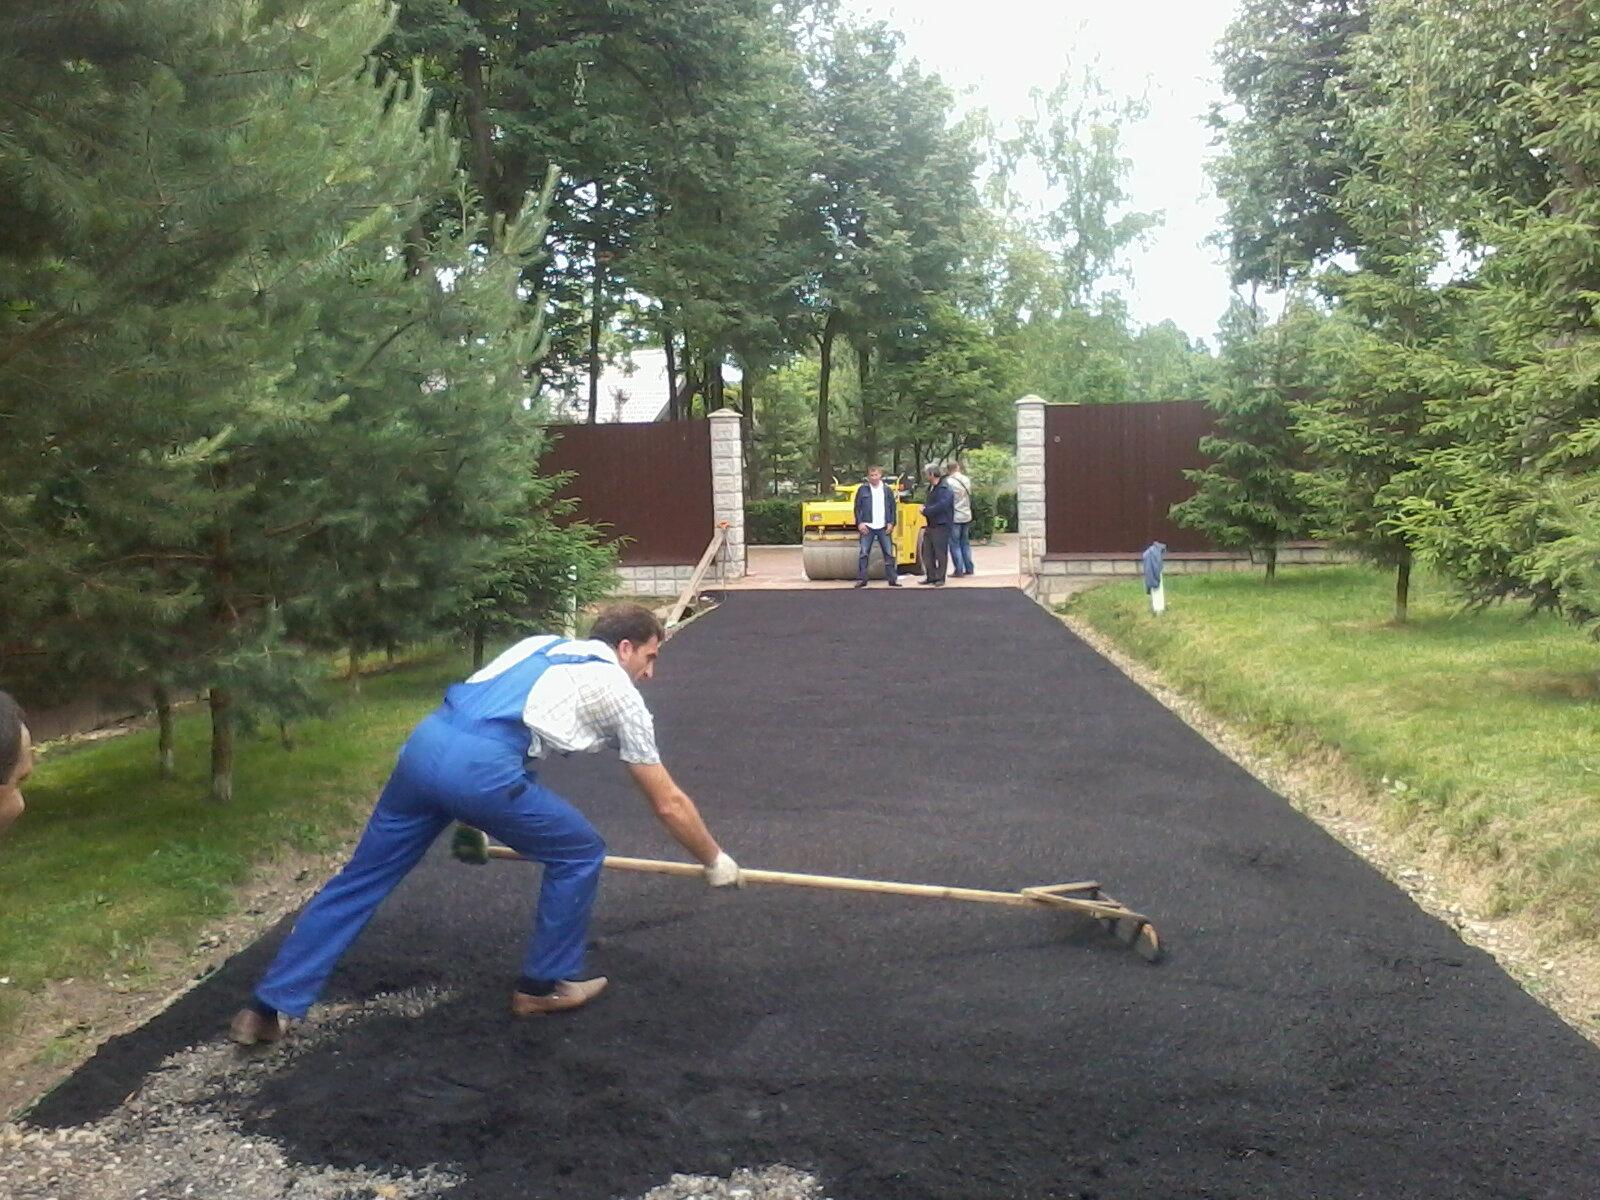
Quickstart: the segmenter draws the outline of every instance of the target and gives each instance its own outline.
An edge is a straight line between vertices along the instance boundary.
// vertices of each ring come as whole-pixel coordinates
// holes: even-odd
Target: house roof
[[[668,408],[668,390],[665,349],[656,347],[634,348],[618,361],[603,366],[599,381],[597,419],[598,423],[646,423],[665,419]],[[551,418],[558,421],[582,422],[588,418],[588,382],[585,374],[575,391],[552,391],[549,396]],[[741,377],[737,368],[724,367],[724,379],[736,383]]]

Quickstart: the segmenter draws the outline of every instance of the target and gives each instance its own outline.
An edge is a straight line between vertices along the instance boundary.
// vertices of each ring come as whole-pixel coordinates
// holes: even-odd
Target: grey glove
[[[704,868],[706,880],[710,886],[719,888],[742,886],[742,874],[735,860],[725,852],[720,852],[715,861]]]

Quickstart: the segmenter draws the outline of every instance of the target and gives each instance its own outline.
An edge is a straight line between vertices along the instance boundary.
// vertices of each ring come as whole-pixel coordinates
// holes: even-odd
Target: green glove
[[[455,828],[451,845],[451,853],[458,861],[475,865],[486,865],[489,861],[487,835],[481,831],[465,824],[458,823]]]

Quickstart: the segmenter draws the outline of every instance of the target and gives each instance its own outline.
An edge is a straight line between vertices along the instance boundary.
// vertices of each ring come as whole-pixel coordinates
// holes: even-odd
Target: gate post
[[[1035,586],[1046,544],[1045,471],[1045,401],[1037,395],[1027,395],[1016,401],[1017,505],[1020,562],[1019,571],[1026,589]]]
[[[719,522],[728,522],[725,556],[718,564],[719,575],[725,580],[746,575],[743,461],[740,412],[732,408],[723,408],[709,414],[711,454],[711,482],[713,502],[713,530]],[[707,529],[706,537],[708,542],[713,531]]]

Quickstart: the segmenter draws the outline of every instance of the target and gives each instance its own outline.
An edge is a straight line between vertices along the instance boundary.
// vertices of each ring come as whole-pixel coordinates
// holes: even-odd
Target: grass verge
[[[1514,605],[1466,614],[1443,585],[1425,580],[1413,590],[1412,619],[1404,626],[1390,622],[1391,576],[1357,566],[1283,572],[1270,588],[1255,574],[1176,577],[1169,580],[1169,610],[1153,619],[1137,585],[1103,587],[1076,596],[1065,608],[1179,689],[1274,750],[1291,754],[1329,749],[1383,797],[1384,820],[1393,827],[1440,839],[1489,878],[1492,909],[1498,915],[1532,915],[1549,921],[1551,933],[1594,939],[1600,930],[1600,648],[1582,632],[1553,616],[1532,617]]]
[[[330,714],[293,727],[294,750],[284,750],[274,733],[240,741],[233,804],[219,807],[207,799],[209,719],[195,706],[177,722],[177,777],[162,781],[157,774],[154,730],[142,730],[102,742],[53,745],[41,758],[26,791],[28,810],[0,847],[0,999],[0,1045],[12,1040],[34,1001],[48,989],[74,980],[128,989],[152,972],[166,950],[183,943],[234,907],[237,890],[256,871],[285,855],[325,852],[342,844],[362,823],[404,737],[466,665],[462,656],[441,653],[362,680],[359,694],[347,681],[329,681]],[[70,1059],[75,1054],[68,1029],[52,1051]]]

